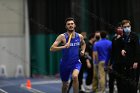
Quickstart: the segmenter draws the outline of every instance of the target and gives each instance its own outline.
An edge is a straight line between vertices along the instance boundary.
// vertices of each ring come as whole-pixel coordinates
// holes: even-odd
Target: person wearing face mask
[[[117,74],[122,74],[122,66],[121,57],[122,59],[121,51],[123,47],[123,43],[124,43],[122,38],[123,34],[123,29],[120,23],[119,23],[115,29],[115,35],[112,40],[112,45],[111,56],[109,64],[109,93],[114,93],[114,84],[115,80],[117,84],[117,89],[118,93],[123,93],[121,88],[123,88],[123,86],[121,84],[122,80],[121,77],[118,77]]]
[[[139,55],[140,51],[139,53],[139,39],[136,33],[132,32],[131,25],[131,24],[129,20],[122,20],[122,25],[124,32],[123,38],[124,42],[123,45],[124,43],[121,53],[123,57],[122,59],[123,67],[123,82],[122,86],[124,87],[123,89],[123,93],[137,93],[137,89],[139,77],[139,65],[138,67],[140,59],[138,58],[140,58]]]
[[[110,58],[111,46],[112,48],[111,44],[112,46],[112,42],[106,38],[107,34],[107,32],[105,31],[101,31],[100,33],[101,39],[102,40],[100,40],[94,44],[93,51],[93,58],[94,62],[97,62],[98,68],[98,77],[99,81],[98,79],[99,83],[98,81],[100,87],[97,89],[100,89],[96,92],[98,93],[105,93],[106,83],[106,71],[105,71]],[[94,80],[93,81],[94,83]]]
[[[91,92],[92,88],[91,84],[92,84],[93,69],[92,58],[92,46],[95,40],[94,38],[94,34],[91,34],[88,39],[86,43],[86,47],[85,54],[84,56],[80,56],[80,59],[82,63],[82,65],[79,75],[79,89],[82,91],[80,92],[85,92],[83,91],[87,92]],[[82,85],[84,85],[83,80],[84,77],[83,77],[86,72],[85,83],[85,87]]]
[[[76,32],[75,33],[75,28],[76,26],[75,21],[74,19],[70,17],[71,18],[67,18],[65,22],[65,26],[67,31],[66,32],[59,35],[53,44],[50,48],[50,51],[57,51],[62,50],[62,57],[60,61],[60,75],[62,82],[62,93],[67,93],[68,88],[69,84],[69,77],[72,76],[73,84],[72,83],[73,87],[73,93],[78,93],[79,91],[79,87],[78,76],[81,66],[81,62],[79,58],[79,54],[80,46],[81,44],[81,49],[80,54],[83,55],[84,55],[86,46],[86,44],[82,35]],[[63,45],[60,45],[61,44]]]

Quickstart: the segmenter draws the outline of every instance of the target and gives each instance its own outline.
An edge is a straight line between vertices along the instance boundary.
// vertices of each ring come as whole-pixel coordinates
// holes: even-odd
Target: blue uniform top
[[[62,62],[65,62],[67,64],[74,64],[75,61],[79,60],[79,54],[80,42],[80,38],[78,34],[78,33],[75,32],[75,37],[71,39],[70,43],[70,47],[68,48],[66,48],[62,50]],[[68,33],[64,33],[66,40],[67,43],[69,38]]]
[[[111,49],[112,44],[111,41],[110,41],[106,39],[101,39],[101,40],[95,43],[94,47],[94,51],[97,51],[98,53],[98,60],[101,61],[105,61],[107,65],[108,60],[109,61]]]

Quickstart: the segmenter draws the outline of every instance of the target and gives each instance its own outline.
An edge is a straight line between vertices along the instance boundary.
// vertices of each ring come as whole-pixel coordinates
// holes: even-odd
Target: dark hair
[[[101,38],[106,38],[107,32],[106,31],[102,31],[100,32]]]
[[[115,27],[115,28],[122,27],[122,23],[120,21]]]
[[[93,38],[94,38],[95,34],[96,33],[92,33],[91,35],[90,33],[89,40]]]
[[[67,23],[67,21],[74,21],[75,24],[75,22],[74,18],[70,17],[69,17],[65,19],[65,23]]]
[[[115,26],[114,31],[115,31],[120,27],[122,27],[122,23],[120,22]]]

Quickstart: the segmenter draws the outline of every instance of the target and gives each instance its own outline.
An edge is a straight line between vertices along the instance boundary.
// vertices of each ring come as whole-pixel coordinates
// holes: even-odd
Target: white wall
[[[26,56],[26,48],[25,31],[25,27],[24,10],[24,1],[26,0],[0,0],[0,34],[0,65],[5,65],[7,71],[8,77],[14,77],[16,72],[17,65],[22,65],[24,69],[24,70],[25,74],[23,75],[27,76],[27,71],[25,71],[28,68],[24,67],[27,66],[29,62],[25,62],[27,61]]]
[[[16,72],[17,65],[22,65],[24,68],[25,62],[25,46],[24,41],[25,43],[24,37],[0,37],[0,65],[5,65],[6,67],[7,73],[9,78],[10,77],[14,77]]]
[[[0,36],[17,36],[21,35],[20,36],[24,34],[23,26],[24,22],[23,19],[24,21],[23,17],[24,19],[24,6],[23,1],[25,0],[0,0]]]

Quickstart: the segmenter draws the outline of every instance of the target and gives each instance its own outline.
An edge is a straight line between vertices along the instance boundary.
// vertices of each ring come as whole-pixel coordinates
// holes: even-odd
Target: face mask
[[[117,28],[116,31],[117,35],[121,35],[122,37],[123,33],[123,29],[121,28]]]
[[[99,40],[100,38],[100,36],[96,36],[96,40]]]
[[[131,27],[128,27],[124,28],[124,30],[125,34],[129,34],[131,31]]]

